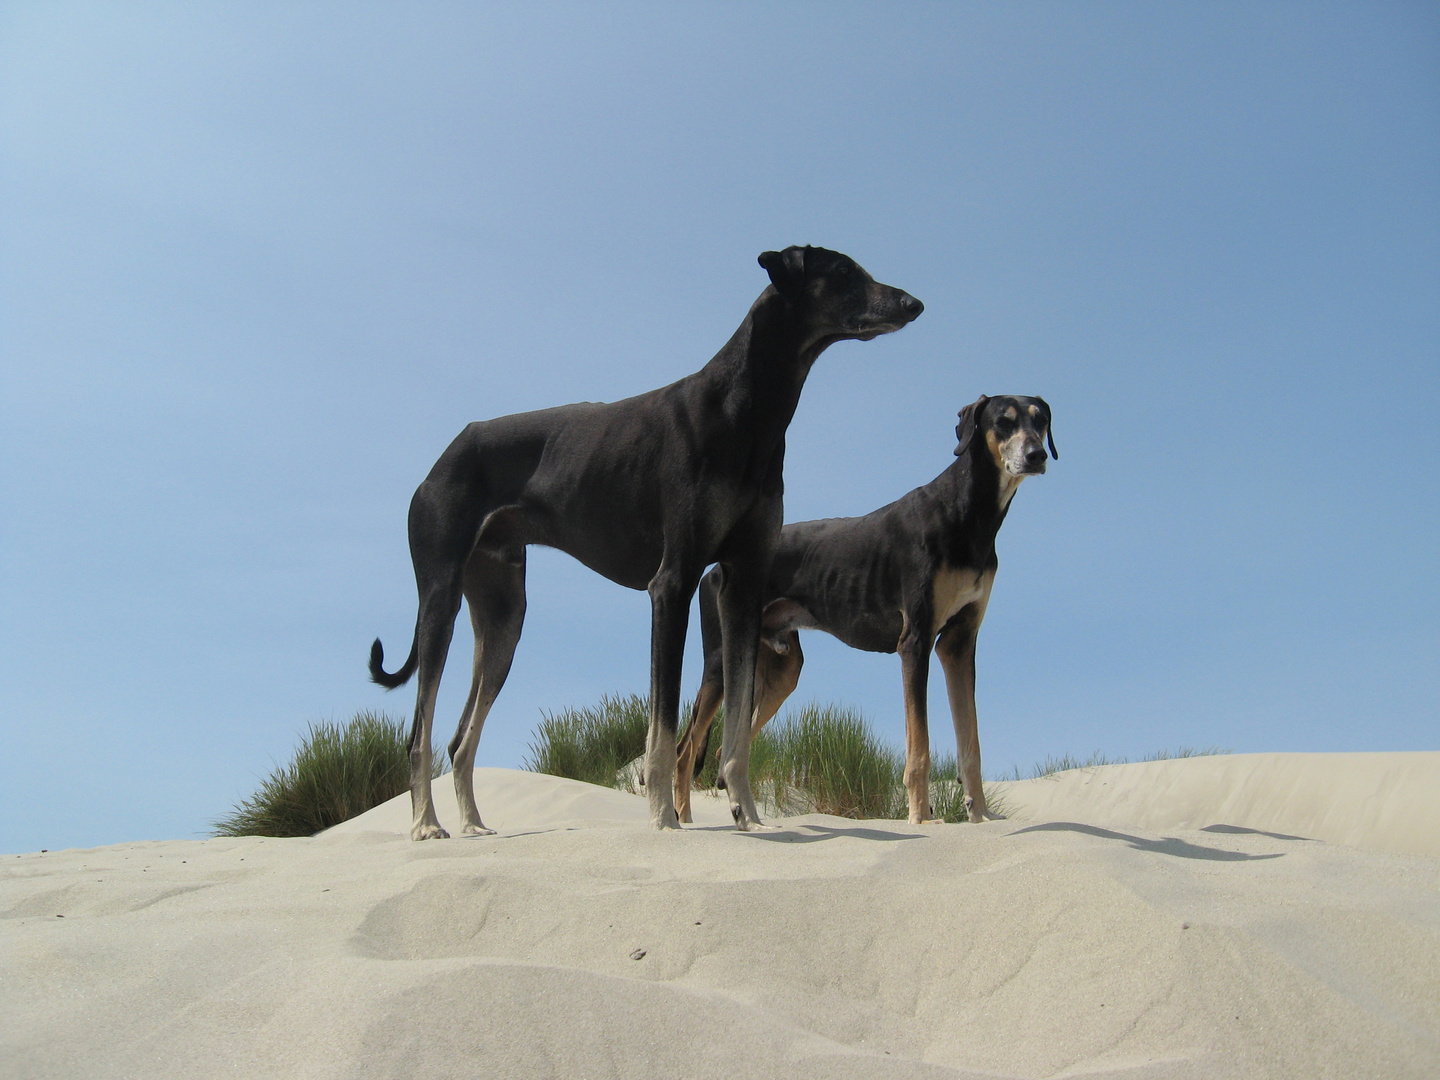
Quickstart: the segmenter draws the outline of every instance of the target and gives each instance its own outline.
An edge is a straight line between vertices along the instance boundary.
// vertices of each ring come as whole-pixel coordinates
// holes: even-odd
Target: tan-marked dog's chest
[[[931,582],[933,620],[931,636],[937,635],[951,619],[967,606],[978,601],[987,601],[993,583],[994,571],[969,568],[954,568],[946,566],[937,570]]]

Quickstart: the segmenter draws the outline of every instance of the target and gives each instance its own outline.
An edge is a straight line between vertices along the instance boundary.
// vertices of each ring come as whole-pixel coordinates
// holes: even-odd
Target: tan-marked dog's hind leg
[[[716,677],[712,678],[708,669],[693,705],[691,717],[678,745],[675,779],[675,809],[681,823],[691,823],[691,794],[693,779],[697,771],[697,757],[708,744],[709,730],[723,701],[723,673],[717,671]]]
[[[790,630],[773,639],[768,635],[762,638],[757,665],[755,688],[756,706],[752,716],[751,741],[775,715],[797,686],[804,659],[797,631]]]
[[[981,777],[981,761],[975,700],[975,659],[978,630],[984,616],[988,590],[985,598],[967,607],[942,633],[936,646],[936,653],[946,677],[947,689],[956,736],[958,764],[968,818],[972,822],[996,820],[987,807]]]

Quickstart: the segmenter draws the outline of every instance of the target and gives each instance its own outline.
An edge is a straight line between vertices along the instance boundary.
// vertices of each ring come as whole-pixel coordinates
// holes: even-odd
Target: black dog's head
[[[850,257],[824,248],[792,246],[780,251],[766,251],[758,257],[759,264],[766,270],[777,293],[804,318],[807,344],[818,344],[821,348],[835,341],[855,338],[866,340],[900,329],[923,312],[923,303],[902,290],[877,282]]]
[[[1051,409],[1040,397],[1006,396],[983,396],[960,411],[956,433],[959,441],[955,451],[956,457],[964,454],[978,432],[982,433],[983,441],[997,469],[1013,477],[1043,474],[1046,470],[1046,444],[1052,457],[1058,460],[1051,432]]]

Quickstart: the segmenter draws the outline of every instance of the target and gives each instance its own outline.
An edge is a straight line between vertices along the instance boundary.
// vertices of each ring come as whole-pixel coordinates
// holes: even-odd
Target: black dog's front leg
[[[746,832],[763,827],[752,793],[748,773],[751,742],[751,723],[755,710],[754,690],[761,617],[763,574],[732,566],[727,568],[719,596],[723,646],[724,691],[726,721],[723,728],[721,772],[732,815],[738,828]]]
[[[651,711],[644,771],[652,826],[659,829],[680,828],[674,802],[672,783],[676,766],[676,743],[683,657],[687,629],[689,605],[699,579],[699,573],[671,568],[663,563],[648,587],[652,604]]]
[[[702,681],[693,704],[690,720],[679,741],[674,788],[675,807],[681,824],[691,822],[691,788],[701,769],[709,746],[712,722],[723,701],[723,647],[718,604],[719,583],[724,574],[718,568],[702,579],[697,591],[704,659]]]

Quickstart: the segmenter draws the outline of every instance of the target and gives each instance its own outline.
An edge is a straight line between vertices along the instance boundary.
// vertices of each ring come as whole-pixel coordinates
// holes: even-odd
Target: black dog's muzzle
[[[924,304],[916,298],[900,290],[893,290],[897,294],[892,302],[894,310],[882,316],[863,317],[857,323],[853,331],[863,340],[870,340],[879,335],[897,331],[916,319],[924,310]]]

